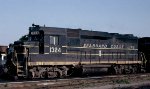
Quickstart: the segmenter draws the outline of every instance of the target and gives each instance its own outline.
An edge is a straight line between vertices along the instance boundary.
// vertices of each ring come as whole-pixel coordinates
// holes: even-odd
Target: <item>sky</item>
[[[101,31],[113,33],[128,34],[134,34],[135,36],[142,37],[150,37],[150,0],[0,0],[0,45],[7,45],[10,43],[12,43],[17,40],[22,36],[26,34],[28,34],[28,29],[33,23],[36,24],[43,26],[53,27],[74,28],[80,28],[86,30]]]

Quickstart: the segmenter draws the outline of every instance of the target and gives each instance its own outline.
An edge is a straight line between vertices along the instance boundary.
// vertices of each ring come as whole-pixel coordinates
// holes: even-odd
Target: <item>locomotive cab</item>
[[[40,54],[44,54],[44,32],[42,30],[38,30],[40,29],[39,25],[33,25],[35,24],[31,25],[34,26],[29,28],[29,33],[28,42],[31,44],[26,44],[29,45],[35,45],[39,47],[39,52]],[[30,43],[30,42],[31,42],[32,43]]]
[[[33,27],[30,27],[29,30],[29,34],[25,36],[24,36],[19,40],[21,41],[17,41],[10,45],[8,51],[8,55],[7,59],[8,58],[7,62],[6,66],[7,64],[8,74],[10,74],[11,76],[20,77],[28,77],[29,70],[28,69],[29,66],[28,65],[29,63],[27,62],[31,60],[29,60],[30,54],[34,54],[35,51],[41,54],[44,54],[44,32],[39,30],[40,27],[36,25],[37,26],[33,25]],[[32,50],[32,47],[36,47],[39,49],[37,50],[33,50],[34,48]]]

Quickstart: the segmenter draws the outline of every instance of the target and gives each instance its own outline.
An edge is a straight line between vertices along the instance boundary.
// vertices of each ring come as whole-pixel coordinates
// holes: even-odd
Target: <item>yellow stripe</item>
[[[67,46],[61,46],[64,48],[71,48],[84,49],[93,49],[106,50],[116,49],[117,50],[139,50],[137,49],[124,48],[100,48],[88,47],[79,47]],[[22,46],[31,47],[38,47],[40,46],[28,45],[24,45]],[[44,47],[51,47],[49,45],[45,45]]]
[[[50,54],[48,53],[43,53],[46,54]]]
[[[40,46],[30,45],[23,45],[21,46],[30,47],[38,47]],[[44,47],[50,47],[48,45],[44,45]]]
[[[18,54],[27,54],[25,53],[15,53]]]
[[[40,54],[38,53],[28,53],[31,54]]]
[[[38,47],[40,46],[30,45],[23,45],[21,46],[30,47]]]
[[[89,62],[91,61],[87,62],[88,61],[84,62],[85,61],[81,62],[81,64],[140,64],[143,62],[141,61],[93,61]],[[79,62],[28,62],[28,65],[32,66],[39,65],[75,65],[79,64]]]
[[[84,55],[91,56],[89,55],[94,56],[99,56],[99,54],[86,54],[82,53],[84,54],[78,53],[61,53],[64,55],[73,55],[86,56]],[[132,55],[130,56],[134,55],[133,56],[138,54],[125,54],[121,53],[123,54],[117,53],[119,54],[101,54],[103,57],[103,55],[106,56],[118,56],[123,55],[121,56],[126,55]],[[40,54],[38,53],[28,53],[31,54]],[[27,54],[25,53],[16,53],[19,54]],[[46,54],[51,54],[49,53],[43,53]]]
[[[99,54],[85,54],[73,53],[63,53],[61,54],[68,55],[84,55],[82,56],[88,55],[95,56],[99,56]],[[110,56],[119,55],[117,56],[124,55],[138,55],[136,54],[123,54],[117,53],[119,54],[100,54],[103,55],[112,55]]]
[[[118,50],[137,50],[139,49],[135,49],[123,48],[100,48],[88,47],[77,47],[67,46],[63,46],[61,47],[68,48],[72,48],[85,49],[97,49],[101,50],[99,49],[103,50],[101,49],[105,50],[103,49],[109,50],[113,49]]]
[[[61,53],[64,55],[73,55],[86,56],[84,55],[91,56],[89,55],[94,56],[99,56],[99,54],[86,54],[74,53]],[[116,56],[119,55],[117,56],[123,55],[121,56],[126,55],[133,55],[133,56],[138,54],[101,54],[103,57],[103,55],[106,56]],[[31,54],[40,54],[38,53],[28,53]],[[19,54],[27,54],[25,53],[16,53]],[[43,53],[46,54],[51,54],[49,53]]]
[[[100,48],[88,47],[79,47],[67,46],[61,46],[64,48],[72,48],[85,49],[94,49],[105,50],[103,49],[108,50],[114,49],[119,50],[139,50],[137,49],[124,48]],[[38,47],[40,46],[28,45],[24,45],[22,46],[31,47]],[[49,45],[45,45],[44,47],[49,47]]]

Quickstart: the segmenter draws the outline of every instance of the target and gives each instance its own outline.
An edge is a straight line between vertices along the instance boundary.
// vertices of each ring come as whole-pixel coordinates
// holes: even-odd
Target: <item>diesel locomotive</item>
[[[12,44],[10,44],[8,49],[7,56],[7,61],[5,65],[5,72],[10,75],[15,77],[16,78],[20,77],[31,78],[47,78],[64,77],[74,75],[79,75],[91,73],[98,73],[105,70],[106,71],[111,74],[121,74],[136,73],[141,72],[142,69],[146,69],[147,64],[146,57],[145,53],[146,51],[139,48],[139,38],[131,34],[123,34],[103,32],[78,29],[65,28],[49,27],[42,26],[36,25],[33,24],[32,27],[29,27],[29,33],[23,37],[18,41],[16,41]],[[146,47],[141,44],[144,43],[142,39],[141,38],[141,42],[140,46],[144,47]]]

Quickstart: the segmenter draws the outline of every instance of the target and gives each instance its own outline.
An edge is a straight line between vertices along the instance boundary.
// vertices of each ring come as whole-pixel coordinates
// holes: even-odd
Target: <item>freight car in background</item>
[[[7,50],[7,46],[1,46],[0,44],[0,66],[3,66],[5,64],[6,60]]]
[[[32,27],[29,27],[29,34],[25,36],[20,40],[22,41],[17,41],[12,45],[10,45],[8,52],[6,65],[7,71],[8,69],[7,73],[16,78],[18,77],[33,78],[45,78],[64,77],[72,75],[79,75],[91,73],[98,73],[104,70],[111,74],[119,74],[136,73],[140,72],[143,67],[143,58],[142,54],[138,50],[138,37],[134,36],[131,34],[124,34],[112,33],[96,31],[83,30],[79,29],[62,28],[52,27],[48,27],[36,25],[33,24]]]
[[[7,50],[7,46],[1,46],[0,44],[0,78],[4,73],[4,71],[3,71],[5,63],[6,63]]]

